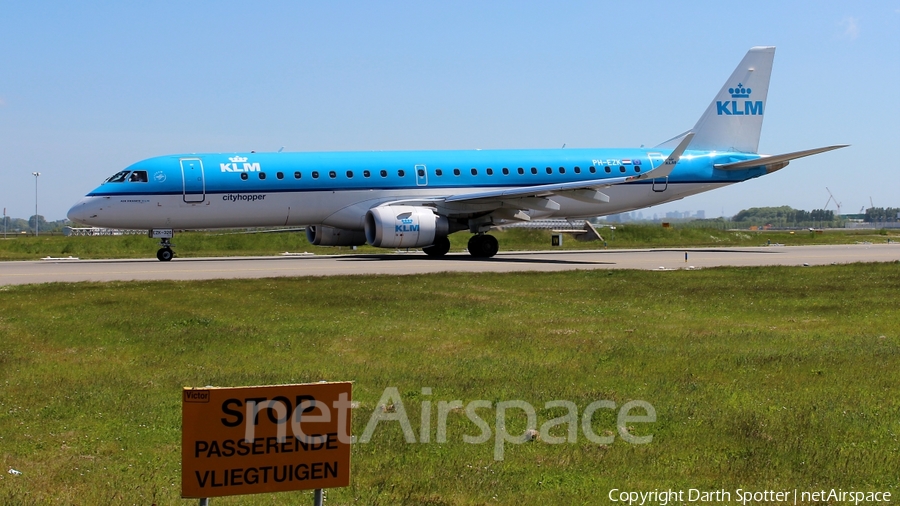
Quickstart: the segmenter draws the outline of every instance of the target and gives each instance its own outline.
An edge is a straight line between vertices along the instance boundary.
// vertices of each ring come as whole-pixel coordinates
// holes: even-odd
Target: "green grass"
[[[658,225],[620,225],[613,231],[608,228],[597,228],[607,242],[583,242],[575,240],[570,234],[564,234],[562,249],[639,248],[690,247],[761,246],[771,243],[795,245],[852,244],[858,242],[875,242],[882,243],[888,240],[900,241],[900,230],[830,230],[822,232],[796,231],[731,231],[708,228],[682,227],[676,225],[668,229]],[[556,249],[551,247],[550,231],[511,228],[503,232],[490,232],[498,237],[502,251]],[[464,247],[469,234],[455,234],[450,237],[460,240],[460,250]]]
[[[654,435],[652,443],[634,446],[618,438],[610,445],[592,444],[579,433],[578,443],[507,445],[503,462],[493,461],[493,444],[463,444],[461,436],[480,432],[462,413],[451,413],[447,444],[405,444],[396,423],[381,424],[371,443],[353,446],[352,486],[328,491],[328,504],[603,504],[610,489],[649,490],[671,488],[890,490],[898,494],[900,347],[900,263],[801,268],[730,268],[674,272],[596,271],[543,274],[459,274],[399,277],[375,276],[183,282],[49,284],[1,287],[0,297],[0,504],[180,504],[180,389],[184,386],[229,386],[334,380],[354,380],[354,434],[361,434],[385,387],[398,387],[414,428],[418,429],[423,387],[432,387],[431,401],[524,400],[538,407],[538,424],[562,414],[542,407],[553,399],[573,401],[581,412],[590,402],[644,400],[655,406],[658,422],[634,426],[635,435]],[[212,499],[213,504],[310,504],[310,494],[296,493]],[[601,410],[595,418],[595,432],[615,431],[612,413]],[[523,429],[521,418],[510,419],[509,432]],[[5,467],[21,470],[22,476],[7,475]]]
[[[731,231],[676,226],[667,230],[658,225],[621,225],[613,232],[606,228],[599,229],[606,242],[579,242],[566,233],[561,250],[623,248],[738,246],[761,246],[768,242],[789,245],[818,244],[844,244],[867,241],[872,242],[884,242],[888,240],[900,240],[900,231],[846,230],[827,231],[823,233],[774,231]],[[303,233],[292,232],[248,234],[213,232],[178,232],[173,240],[176,255],[184,257],[233,256],[268,256],[288,252],[308,252],[318,254],[383,253],[391,251],[362,245],[357,251],[347,247],[317,247],[310,244]],[[72,237],[54,236],[20,236],[0,241],[0,260],[36,260],[46,256],[57,257],[72,256],[87,259],[114,258],[153,258],[158,247],[157,242],[143,235],[125,236]],[[500,240],[501,251],[551,250],[550,230],[511,229],[490,232]],[[464,251],[471,234],[462,232],[451,235],[451,251]]]

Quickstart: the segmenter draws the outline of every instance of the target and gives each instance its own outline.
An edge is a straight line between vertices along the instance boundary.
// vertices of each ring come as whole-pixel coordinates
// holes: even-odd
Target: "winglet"
[[[680,159],[683,153],[691,142],[695,134],[690,130],[683,138],[662,165],[647,172],[627,178],[626,182],[655,178],[661,178],[669,176]]]

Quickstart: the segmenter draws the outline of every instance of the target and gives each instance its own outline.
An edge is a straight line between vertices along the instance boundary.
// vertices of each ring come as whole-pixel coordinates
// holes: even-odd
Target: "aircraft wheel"
[[[485,249],[484,248],[485,257],[493,257],[498,253],[499,249],[499,243],[497,239],[493,236],[489,235],[483,235],[484,239]]]
[[[163,261],[170,261],[174,256],[173,251],[169,248],[162,248],[158,250],[157,255],[158,260]]]
[[[471,256],[476,257],[480,257],[479,251],[481,251],[482,237],[484,236],[478,235],[473,235],[469,240],[467,244],[467,249]]]
[[[475,235],[468,241],[468,249],[471,255],[478,258],[486,258],[493,257],[499,250],[499,243],[495,237],[488,235]]]
[[[450,248],[450,241],[448,237],[442,237],[444,238],[437,239],[432,246],[424,247],[423,250],[428,256],[437,257],[445,256],[444,255],[449,252]]]

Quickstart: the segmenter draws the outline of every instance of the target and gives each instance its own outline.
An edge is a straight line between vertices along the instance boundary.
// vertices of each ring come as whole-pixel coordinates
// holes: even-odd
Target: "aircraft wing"
[[[636,175],[621,177],[597,179],[564,183],[507,188],[458,195],[448,196],[441,200],[445,203],[486,203],[490,201],[496,201],[500,202],[518,199],[538,198],[554,195],[561,195],[597,201],[608,202],[609,197],[596,190],[600,188],[641,180],[667,177],[672,171],[693,137],[694,133],[687,133],[663,164],[649,171]],[[530,208],[527,203],[523,203],[522,209]]]
[[[724,164],[715,164],[713,168],[723,170],[737,170],[760,167],[764,167],[770,171],[776,170],[784,167],[791,160],[850,146],[846,145],[836,145],[795,152],[777,155],[764,155],[756,159]]]

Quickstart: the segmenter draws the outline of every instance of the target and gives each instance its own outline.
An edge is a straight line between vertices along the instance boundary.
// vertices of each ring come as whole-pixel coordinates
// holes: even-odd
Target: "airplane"
[[[450,251],[449,234],[465,230],[473,234],[467,248],[472,257],[490,258],[500,250],[497,238],[486,233],[496,227],[535,219],[586,218],[607,215],[653,206],[772,173],[787,166],[791,160],[847,146],[836,145],[776,155],[757,154],[775,47],[752,47],[692,128],[654,148],[622,148],[416,151],[187,154],[156,157],[138,162],[112,175],[68,211],[68,219],[88,226],[148,230],[149,236],[160,240],[157,258],[165,262],[174,258],[171,241],[176,230],[280,226],[293,227],[305,226],[308,240],[314,245],[335,246],[369,245],[385,248],[420,248],[429,256],[441,257]]]

